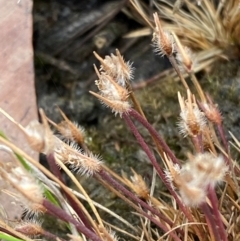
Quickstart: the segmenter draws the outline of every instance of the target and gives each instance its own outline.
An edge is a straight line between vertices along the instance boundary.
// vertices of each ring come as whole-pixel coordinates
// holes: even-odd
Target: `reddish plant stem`
[[[122,185],[114,179],[107,173],[103,170],[102,170],[98,172],[99,176],[105,180],[112,185],[115,189],[120,191],[126,196],[141,206],[149,211],[153,214],[157,216],[171,226],[173,225],[173,222],[169,219],[167,218],[163,215],[157,210],[150,206],[150,205],[143,201],[135,195]]]
[[[57,236],[49,232],[44,230],[42,234],[43,235],[49,239],[52,240],[67,241],[67,240],[60,238]]]
[[[225,148],[225,151],[228,152],[228,148],[229,150],[228,145],[226,138],[223,127],[221,124],[219,124],[217,125],[218,131],[222,141]]]
[[[180,208],[190,222],[193,222],[193,219],[188,209],[182,204],[181,200],[180,200],[170,184],[161,168],[158,164],[156,159],[147,145],[135,126],[128,115],[124,114],[123,113],[123,117],[139,143],[149,158],[152,164],[156,170],[158,174],[170,192],[175,199]]]
[[[229,154],[229,148],[226,138],[222,124],[218,124],[217,126],[218,132],[222,141],[224,148],[227,154]],[[230,161],[228,157],[226,157],[225,160],[226,164],[229,165],[230,165]]]
[[[64,192],[65,195],[69,203],[73,209],[77,214],[86,227],[92,230],[92,226],[90,222],[84,213],[79,206],[67,192]],[[52,153],[47,156],[47,159],[50,169],[55,176],[58,177],[58,178],[61,182],[65,184],[64,180],[63,180],[61,172],[55,161],[54,154]]]
[[[224,228],[223,222],[222,222],[220,213],[218,209],[218,201],[215,190],[214,189],[212,186],[209,186],[208,191],[208,196],[211,202],[212,206],[213,213],[215,217],[215,219],[219,229],[220,235],[221,236],[223,241],[227,241],[227,237],[226,232]],[[196,141],[196,145],[199,147],[195,149],[200,149],[200,152],[203,152],[203,148],[201,135],[199,135],[192,140],[194,140]]]
[[[226,137],[222,123],[218,124],[217,125],[218,132],[221,138],[222,142],[223,143],[226,154],[227,155],[223,155],[225,162],[229,167],[232,172],[235,172],[235,175],[240,175],[240,171],[239,170],[236,166],[234,168],[231,162],[231,160],[229,148],[228,141],[227,143]]]
[[[215,238],[215,241],[221,241],[221,240],[220,236],[216,227],[215,221],[213,217],[210,209],[207,203],[206,202],[202,204],[201,207],[202,210],[205,215],[206,220],[209,227],[212,231],[213,234]]]
[[[223,241],[227,241],[227,235],[222,221],[220,213],[218,207],[218,200],[216,194],[216,193],[213,187],[209,186],[208,191],[208,196],[211,202],[212,206],[212,210],[215,217],[216,222],[218,226],[220,235]]]
[[[93,228],[90,222],[87,218],[83,211],[82,211],[76,203],[68,193],[65,193],[65,195],[70,205],[77,214],[78,216],[86,227],[91,230],[93,230]]]
[[[194,136],[191,138],[197,153],[203,153],[204,149],[203,148],[202,138],[202,134],[198,134],[197,136]]]
[[[153,214],[154,214],[161,219],[170,225],[173,226],[173,223],[168,219],[156,210],[140,199],[128,190],[114,179],[107,173],[103,170],[100,170],[98,173],[99,176],[104,180],[114,187],[116,189],[120,191],[126,196],[140,205],[144,208],[145,208]],[[143,215],[149,219],[150,221],[154,223],[159,227],[165,232],[169,232],[169,229],[165,225],[161,223],[157,220],[151,216],[147,213],[143,211],[141,211],[141,213]],[[173,237],[175,241],[181,241],[177,235],[175,233],[171,232],[168,234]],[[140,212],[140,210],[138,210],[139,212]]]
[[[58,167],[55,161],[54,154],[55,153],[50,153],[50,154],[46,156],[48,164],[52,173],[63,183],[65,183],[62,177],[62,176],[59,166]]]
[[[147,151],[149,148],[142,137],[133,123],[127,114],[123,114],[123,116],[127,122],[133,133],[141,146],[142,143],[144,145],[143,151],[146,146],[146,154],[149,154],[149,159],[154,162],[152,162],[153,166],[155,167],[158,174],[162,179],[165,184],[175,199],[180,208],[190,222],[194,222],[194,220],[191,213],[189,211],[183,204],[175,192],[169,184],[165,176],[157,162],[151,151]],[[139,120],[150,132],[151,133],[155,133],[155,135],[154,135],[156,138],[161,140],[161,139],[156,131],[147,121],[146,126],[143,124],[146,121],[141,119],[141,116],[135,111],[134,113],[140,117],[140,118]],[[196,227],[194,227],[195,230],[198,236],[202,238],[203,236],[202,232]],[[166,144],[167,143],[163,142],[170,151],[172,154],[172,152]],[[177,161],[178,161],[176,157],[174,156]],[[143,123],[140,120],[140,119],[143,121]],[[148,128],[149,126],[149,130]]]
[[[237,166],[234,165],[234,167],[232,161],[231,163],[231,158],[229,148],[228,149],[226,153],[227,154],[223,154],[223,157],[225,161],[226,165],[230,166],[229,167],[229,169],[233,174],[234,172],[236,176],[239,176],[240,175],[240,171]],[[219,134],[221,135],[220,132]]]
[[[67,213],[63,210],[56,206],[50,202],[48,200],[44,199],[42,205],[46,208],[48,213],[66,222],[69,222],[75,225],[76,229],[81,233],[83,234],[88,238],[94,241],[102,241],[102,239],[96,235],[93,231],[89,229],[81,223]]]
[[[134,118],[144,126],[150,133],[159,143],[160,145],[172,161],[172,162],[181,166],[180,162],[179,161],[168,146],[165,142],[159,135],[158,133],[147,120],[142,117],[138,112],[133,109],[132,109],[127,113]],[[127,114],[123,114],[123,116],[127,116]]]

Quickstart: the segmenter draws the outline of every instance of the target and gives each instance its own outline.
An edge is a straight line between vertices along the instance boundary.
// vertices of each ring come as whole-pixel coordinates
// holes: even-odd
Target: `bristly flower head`
[[[148,200],[150,195],[150,192],[146,184],[141,175],[138,174],[132,169],[133,176],[131,176],[131,182],[124,174],[123,178],[125,181],[128,187],[129,187],[135,192],[137,196],[145,200]]]
[[[42,227],[42,223],[35,219],[32,219],[27,221],[22,222],[15,227],[15,230],[19,232],[28,236],[29,237],[35,237],[44,233],[44,231]]]
[[[177,50],[176,59],[179,66],[179,69],[183,72],[193,72],[197,65],[197,61],[196,56],[191,50],[191,49],[185,46],[181,49],[181,52],[179,48]]]
[[[4,168],[0,168],[0,177],[4,178],[16,191],[13,194],[18,201],[24,206],[26,213],[26,217],[28,217],[34,215],[38,215],[38,214],[46,211],[46,209],[42,206],[42,202],[44,198],[43,194],[43,190],[41,186],[37,182],[28,172],[20,166],[16,167],[9,163]]]
[[[117,67],[113,64],[120,64],[121,67],[124,64],[117,63],[123,61],[122,57],[120,58],[121,57],[114,58],[114,61],[107,65],[106,62],[109,62],[109,58],[107,61],[103,60],[96,54],[95,54],[100,60],[102,64],[102,66],[99,72],[95,65],[94,67],[99,79],[95,81],[95,83],[99,90],[99,94],[90,91],[90,93],[97,97],[103,104],[112,109],[112,111],[116,114],[120,114],[120,117],[123,113],[127,113],[130,110],[131,106],[128,100],[129,95],[129,91],[128,91],[126,86],[122,83],[122,78],[121,81],[116,79],[118,75],[117,76],[116,70],[118,70],[119,66]],[[126,75],[120,73],[121,77],[125,76],[126,79]],[[125,65],[125,71],[127,67]],[[123,69],[122,67],[121,70]],[[131,75],[130,73],[129,76]]]
[[[55,122],[54,125],[59,132],[62,136],[61,137],[66,140],[71,142],[73,141],[77,143],[81,146],[82,145],[84,145],[85,133],[85,132],[84,128],[80,126],[76,123],[75,122],[71,122],[63,112],[59,109],[60,113],[64,119],[65,120],[56,125]],[[52,123],[53,125],[53,122],[51,122]]]
[[[57,139],[53,134],[48,124],[47,118],[45,115],[44,111],[41,109],[39,110],[42,121],[42,123],[39,123],[39,122],[35,120],[29,123],[29,125],[24,129],[23,130],[28,142],[32,149],[41,153],[48,154],[53,153],[54,149],[58,144],[58,140]]]
[[[195,136],[201,133],[204,129],[206,125],[206,119],[204,113],[200,111],[196,102],[194,95],[191,94],[189,90],[187,90],[187,94],[188,98],[185,102],[183,98],[182,98],[179,92],[178,93],[179,102],[181,110],[180,116],[180,120],[178,124],[180,131],[180,133],[184,135],[184,137],[189,136],[187,135],[194,136]]]
[[[128,82],[133,79],[133,70],[132,63],[128,62],[125,62],[119,51],[119,50],[116,49],[116,55],[112,54],[109,56],[105,56],[105,59],[102,59],[95,51],[94,53],[95,57],[100,61],[101,65],[100,69],[100,73],[108,75],[114,79],[117,83],[123,87],[125,87]]]
[[[102,162],[100,157],[91,153],[92,152],[86,153],[84,153],[75,142],[72,142],[69,147],[67,144],[63,144],[62,146],[57,149],[56,149],[54,154],[55,158],[59,160],[65,164],[69,165],[70,169],[82,175],[89,177],[96,173],[100,171],[102,166]]]
[[[119,239],[114,231],[113,232],[110,228],[106,228],[102,226],[99,226],[99,228],[101,235],[102,239],[108,241],[118,241]]]
[[[161,55],[162,56],[166,55],[167,56],[169,57],[170,56],[175,52],[175,46],[173,36],[168,32],[163,30],[157,13],[154,13],[153,15],[156,27],[154,32],[153,35],[153,44],[155,48],[155,51]]]
[[[185,205],[190,206],[197,206],[204,202],[206,198],[209,185],[213,188],[217,185],[216,184],[222,181],[228,169],[226,165],[222,156],[215,156],[208,152],[204,152],[206,153],[201,153],[194,156],[189,155],[189,161],[184,165],[183,165],[181,169],[171,169],[167,174],[168,180],[174,185],[178,188],[181,197]]]
[[[222,122],[222,118],[221,113],[218,108],[217,105],[215,105],[209,95],[207,95],[208,104],[207,102],[203,103],[199,103],[199,105],[202,110],[205,114],[208,119],[209,120],[214,123],[218,125],[220,125]]]

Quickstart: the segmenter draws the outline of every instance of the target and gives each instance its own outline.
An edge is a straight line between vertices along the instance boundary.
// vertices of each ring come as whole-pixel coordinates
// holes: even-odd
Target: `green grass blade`
[[[7,234],[3,234],[5,233],[0,232],[0,239],[6,241],[24,241],[24,240],[17,238],[14,237]]]
[[[13,154],[15,154],[17,158],[23,166],[27,171],[30,171],[31,169],[24,159],[23,157],[16,153]],[[8,139],[4,133],[0,130],[0,137],[1,135],[4,139],[8,140]]]

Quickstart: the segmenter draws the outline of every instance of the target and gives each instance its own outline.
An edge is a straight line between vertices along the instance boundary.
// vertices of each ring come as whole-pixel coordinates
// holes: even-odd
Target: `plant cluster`
[[[163,28],[177,35],[178,37],[184,45],[188,46],[190,52],[194,52],[192,60],[193,59],[196,64],[192,66],[195,72],[208,68],[217,60],[222,59],[233,59],[239,57],[240,43],[239,37],[240,33],[240,4],[239,0],[223,0],[219,1],[211,0],[175,0],[171,1],[167,0],[153,0],[152,3],[153,7],[157,10],[162,20]],[[149,27],[136,32],[141,36],[149,34],[153,28],[152,21],[151,22],[152,17],[149,13],[149,7],[141,0],[131,0],[134,10],[128,13],[130,15],[136,19],[138,19],[140,23],[144,25],[144,22]],[[131,33],[127,36],[136,36],[136,33]],[[135,14],[137,9],[138,15]]]
[[[121,177],[108,168],[97,154],[93,154],[86,144],[84,130],[69,120],[65,114],[60,110],[63,120],[60,124],[56,124],[45,116],[44,111],[40,109],[41,122],[33,121],[27,127],[23,127],[4,111],[0,108],[0,112],[19,127],[32,149],[46,156],[51,171],[49,171],[1,135],[2,149],[11,154],[14,161],[10,163],[0,162],[0,177],[8,182],[16,191],[10,194],[26,208],[26,219],[13,226],[8,224],[4,218],[0,219],[0,238],[6,240],[32,240],[39,236],[54,240],[91,240],[96,241],[109,240],[118,240],[122,233],[132,240],[171,240],[178,241],[185,240],[214,241],[240,240],[240,234],[239,176],[240,170],[239,165],[231,157],[229,145],[224,132],[222,117],[216,105],[209,96],[204,93],[194,73],[193,61],[188,51],[181,43],[175,34],[164,29],[157,13],[154,13],[154,25],[153,44],[158,54],[167,56],[186,90],[186,93],[178,93],[180,109],[180,115],[178,125],[179,131],[183,136],[191,140],[193,149],[187,153],[187,160],[183,161],[178,159],[177,154],[172,151],[159,133],[148,121],[131,87],[131,80],[134,76],[131,62],[125,62],[119,51],[104,58],[95,53],[96,58],[100,61],[100,68],[94,67],[98,77],[95,83],[98,89],[98,93],[89,91],[115,114],[123,119],[147,156],[153,168],[152,188],[148,187],[142,176],[134,171],[132,177],[125,176]],[[111,211],[107,210],[113,217],[124,224],[130,231],[126,231],[105,222],[99,214],[98,208],[106,209],[92,200],[76,178],[72,173],[79,173],[90,179],[94,178],[133,208],[135,217],[139,220],[139,226],[135,227]],[[43,228],[39,219],[41,213],[47,213],[65,222],[69,230],[68,237],[61,238]],[[156,152],[146,143],[139,129],[139,124],[147,130],[155,146]],[[154,185],[158,177],[166,187],[168,191],[160,196],[154,193]],[[61,169],[66,173],[79,190],[75,191],[68,187],[62,177]],[[188,74],[198,94],[194,95],[183,75],[183,71]],[[240,150],[240,144],[232,134],[236,148]],[[87,210],[83,204],[82,199],[87,201],[91,211]],[[55,128],[58,134],[54,134],[49,125]]]

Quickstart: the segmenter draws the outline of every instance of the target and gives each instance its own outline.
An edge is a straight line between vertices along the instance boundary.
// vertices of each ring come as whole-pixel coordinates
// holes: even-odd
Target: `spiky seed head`
[[[179,165],[177,164],[173,164],[169,162],[168,164],[168,168],[170,169],[166,169],[164,170],[165,176],[166,179],[171,186],[174,191],[177,186],[178,188],[178,182],[180,182],[181,182],[181,180],[179,181],[178,179],[179,173],[180,175],[180,170],[181,170]]]
[[[110,100],[117,100],[124,101],[128,99],[129,93],[127,89],[116,83],[112,77],[108,75],[104,74],[102,74],[99,76],[99,80],[96,80],[95,83],[99,90],[101,95],[106,98]]]
[[[115,112],[115,115],[119,114],[121,118],[123,113],[129,113],[127,112],[131,109],[131,105],[128,101],[110,100],[94,92],[90,91],[89,92],[100,100],[102,104],[111,109],[114,114]]]
[[[116,50],[116,55],[112,54],[110,56],[106,56],[103,60],[95,51],[94,54],[101,64],[100,69],[101,74],[105,74],[111,77],[117,83],[123,87],[126,87],[126,83],[133,79],[133,70],[132,63],[128,62],[125,62],[119,51],[120,50]]]
[[[101,159],[98,155],[94,155],[94,154],[90,152],[91,153],[86,154],[82,154],[81,159],[76,164],[78,165],[73,165],[72,167],[73,171],[74,171],[82,175],[86,175],[88,177],[92,176],[94,173],[98,173],[101,169],[101,167],[102,163],[103,163]]]
[[[118,241],[119,239],[114,231],[113,232],[110,228],[106,228],[102,226],[99,226],[99,229],[102,239],[108,241]]]
[[[200,111],[196,102],[194,95],[191,94],[189,90],[187,90],[188,99],[185,102],[184,100],[181,96],[179,92],[178,93],[179,102],[181,110],[180,115],[180,120],[178,124],[179,129],[181,134],[185,137],[189,135],[191,136],[195,136],[199,134],[203,131],[206,126],[206,119],[204,113]]]
[[[213,187],[218,183],[219,183],[224,180],[223,179],[228,169],[222,156],[214,156],[212,153],[206,152],[205,153],[196,155],[191,162],[192,163],[191,168],[192,170],[195,169],[194,171],[199,174],[197,175],[202,175],[198,177],[202,179],[202,185],[204,185],[204,181]]]
[[[207,194],[206,195],[206,190],[197,186],[195,186],[190,183],[191,184],[183,184],[179,190],[179,192],[181,196],[183,202],[186,206],[193,207],[197,207],[200,205],[205,201]]]
[[[37,120],[33,120],[27,125],[25,129],[27,135],[26,136],[29,143],[32,149],[36,150],[36,151],[40,152],[44,151],[44,145],[45,147],[44,140],[44,129],[43,125],[38,122]]]
[[[180,120],[178,124],[180,132],[180,134],[181,134],[185,137],[189,135],[191,136],[195,136],[202,132],[203,131],[206,124],[206,122],[204,114],[199,110],[198,106],[194,105],[194,106],[190,112],[189,109],[186,109],[180,113]]]
[[[76,143],[72,142],[69,146],[65,144],[60,148],[56,149],[54,154],[58,160],[59,160],[65,164],[69,165],[70,169],[71,169],[75,172],[80,173],[78,174],[84,175],[88,177],[93,175],[95,173],[99,172],[101,169],[102,162],[101,158],[97,155],[92,154],[91,152],[87,153],[84,153],[79,147]]]
[[[145,200],[148,200],[149,198],[149,190],[146,184],[141,175],[138,174],[132,169],[133,176],[131,176],[131,182],[124,174],[123,178],[125,181],[126,185],[130,188],[135,192],[137,196]]]
[[[59,107],[59,110],[64,120],[65,121],[63,121],[57,125],[56,126],[57,130],[61,133],[64,138],[70,141],[74,141],[80,145],[82,145],[84,142],[85,135],[85,131],[83,127],[79,126],[77,123],[70,121],[61,109]]]
[[[42,109],[39,110],[41,117],[43,123],[39,123],[39,122],[35,120],[29,123],[27,127],[25,129],[24,133],[30,146],[36,151],[40,152],[41,153],[48,154],[52,153],[55,147],[56,143],[56,139],[51,130],[49,126],[45,115]]]
[[[180,68],[186,70],[188,73],[192,71],[193,69],[193,58],[190,58],[194,56],[193,55],[190,49],[186,47],[183,46],[176,35],[174,34],[173,34],[176,44],[176,53],[177,51],[176,59],[180,66]]]
[[[128,103],[129,92],[125,86],[122,86],[118,83],[116,81],[111,75],[107,74],[107,72],[103,71],[99,72],[95,65],[94,67],[97,75],[99,79],[95,81],[95,83],[99,90],[99,94],[91,91],[89,92],[96,97],[106,106],[112,109],[112,111],[116,114],[120,114],[121,117],[123,113],[127,113],[130,110],[131,106],[129,102]],[[95,54],[98,59],[104,63],[104,60],[101,59],[101,57],[96,54]],[[108,65],[105,69],[110,67]]]
[[[30,237],[35,237],[39,235],[43,234],[44,230],[43,230],[41,222],[40,222],[35,219],[29,219],[31,220],[22,222],[15,227],[15,230],[21,233]]]
[[[106,106],[112,109],[112,111],[116,114],[120,114],[121,117],[123,113],[127,113],[130,110],[131,106],[127,99],[128,99],[129,95],[129,94],[128,90],[117,83],[113,80],[111,76],[104,74],[100,74],[96,69],[99,78],[100,79],[95,82],[100,92],[98,94],[94,92],[90,91],[90,93],[96,97]]]
[[[74,141],[80,145],[84,143],[85,133],[85,132],[84,128],[78,125],[77,123],[69,121],[61,121],[57,126],[58,131],[59,131],[63,138],[68,140],[70,141]]]
[[[214,123],[218,125],[220,125],[222,122],[222,117],[221,113],[218,108],[216,104],[215,105],[209,95],[207,95],[208,104],[207,102],[203,103],[199,103],[199,105],[202,110],[205,114],[208,119],[209,120]]]
[[[152,39],[154,47],[155,47],[155,51],[162,56],[166,55],[167,56],[169,57],[170,56],[175,52],[174,41],[173,36],[168,32],[163,30],[157,13],[154,13],[153,15],[156,27],[155,26],[155,30],[153,34],[153,39]]]
[[[44,198],[43,193],[42,187],[37,182],[34,178],[21,167],[17,166],[18,167],[9,167],[7,171],[5,169],[1,168],[0,169],[0,174],[16,191],[14,195],[19,202],[23,205],[26,211],[26,216],[35,215],[37,215],[46,211],[46,209],[42,206],[42,202]]]
[[[223,158],[220,156],[214,156],[212,153],[207,152],[203,153],[200,153],[196,155],[189,155],[189,161],[185,164],[182,167],[178,173],[176,172],[174,176],[172,174],[172,179],[174,184],[178,189],[181,197],[186,206],[197,206],[204,202],[207,195],[208,188],[210,185],[213,189],[216,185],[216,184],[222,181],[228,169],[225,163]]]
[[[176,59],[180,69],[182,72],[186,72],[187,71],[188,73],[194,71],[194,69],[197,65],[197,60],[196,56],[191,50],[191,49],[185,46],[181,49],[181,52],[180,49],[177,49]]]

